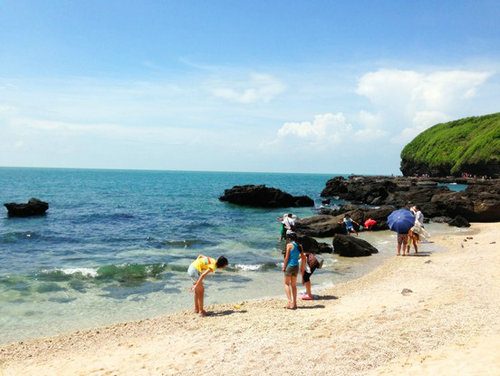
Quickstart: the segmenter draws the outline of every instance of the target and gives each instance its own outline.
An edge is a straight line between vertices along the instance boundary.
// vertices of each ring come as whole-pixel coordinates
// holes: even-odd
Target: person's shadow
[[[332,295],[318,295],[317,297],[316,295],[314,300],[335,300],[340,299],[336,296]]]
[[[247,313],[247,310],[225,310],[223,311],[208,311],[206,312],[206,316],[210,317],[214,317],[227,316],[234,314],[238,314]]]

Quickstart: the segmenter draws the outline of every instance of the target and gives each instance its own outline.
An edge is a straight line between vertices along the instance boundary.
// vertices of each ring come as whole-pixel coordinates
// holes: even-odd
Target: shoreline
[[[124,323],[0,346],[0,371],[1,375],[30,374],[45,375],[68,374],[166,375],[191,374],[204,367],[211,367],[214,374],[239,373],[243,375],[320,373],[331,375],[384,374],[435,374],[462,374],[459,367],[470,369],[472,374],[485,374],[500,366],[500,354],[490,350],[500,346],[500,287],[498,273],[500,262],[499,248],[495,236],[499,233],[500,223],[474,223],[472,229],[478,233],[441,236],[432,239],[447,250],[424,257],[391,257],[374,270],[357,279],[341,283],[320,293],[321,299],[307,302],[299,301],[299,309],[295,311],[283,310],[285,298],[266,298],[244,301],[239,309],[231,304],[209,305],[210,315],[203,319],[187,310],[155,318]],[[403,289],[412,290],[403,296]]]

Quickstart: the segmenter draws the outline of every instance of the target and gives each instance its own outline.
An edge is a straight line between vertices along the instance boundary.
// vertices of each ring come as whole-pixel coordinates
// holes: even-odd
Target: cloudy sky
[[[399,174],[400,153],[405,144],[426,128],[441,122],[500,111],[500,1],[287,1],[277,0],[227,1],[37,0],[0,0],[0,166],[20,166],[182,170]]]

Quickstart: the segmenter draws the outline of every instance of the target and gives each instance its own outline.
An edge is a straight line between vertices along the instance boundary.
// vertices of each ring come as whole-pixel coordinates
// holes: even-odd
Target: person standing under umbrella
[[[388,225],[391,230],[397,233],[397,256],[401,256],[401,247],[403,247],[402,255],[405,256],[408,240],[408,232],[414,225],[415,221],[415,217],[412,212],[406,209],[400,209],[391,213],[388,217]]]

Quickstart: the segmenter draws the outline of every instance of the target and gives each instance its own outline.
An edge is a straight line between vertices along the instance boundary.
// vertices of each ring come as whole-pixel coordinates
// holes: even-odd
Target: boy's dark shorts
[[[314,272],[316,268],[311,268],[311,272],[309,273],[306,271],[304,271],[303,278],[303,282],[305,283],[310,281],[310,277]]]

